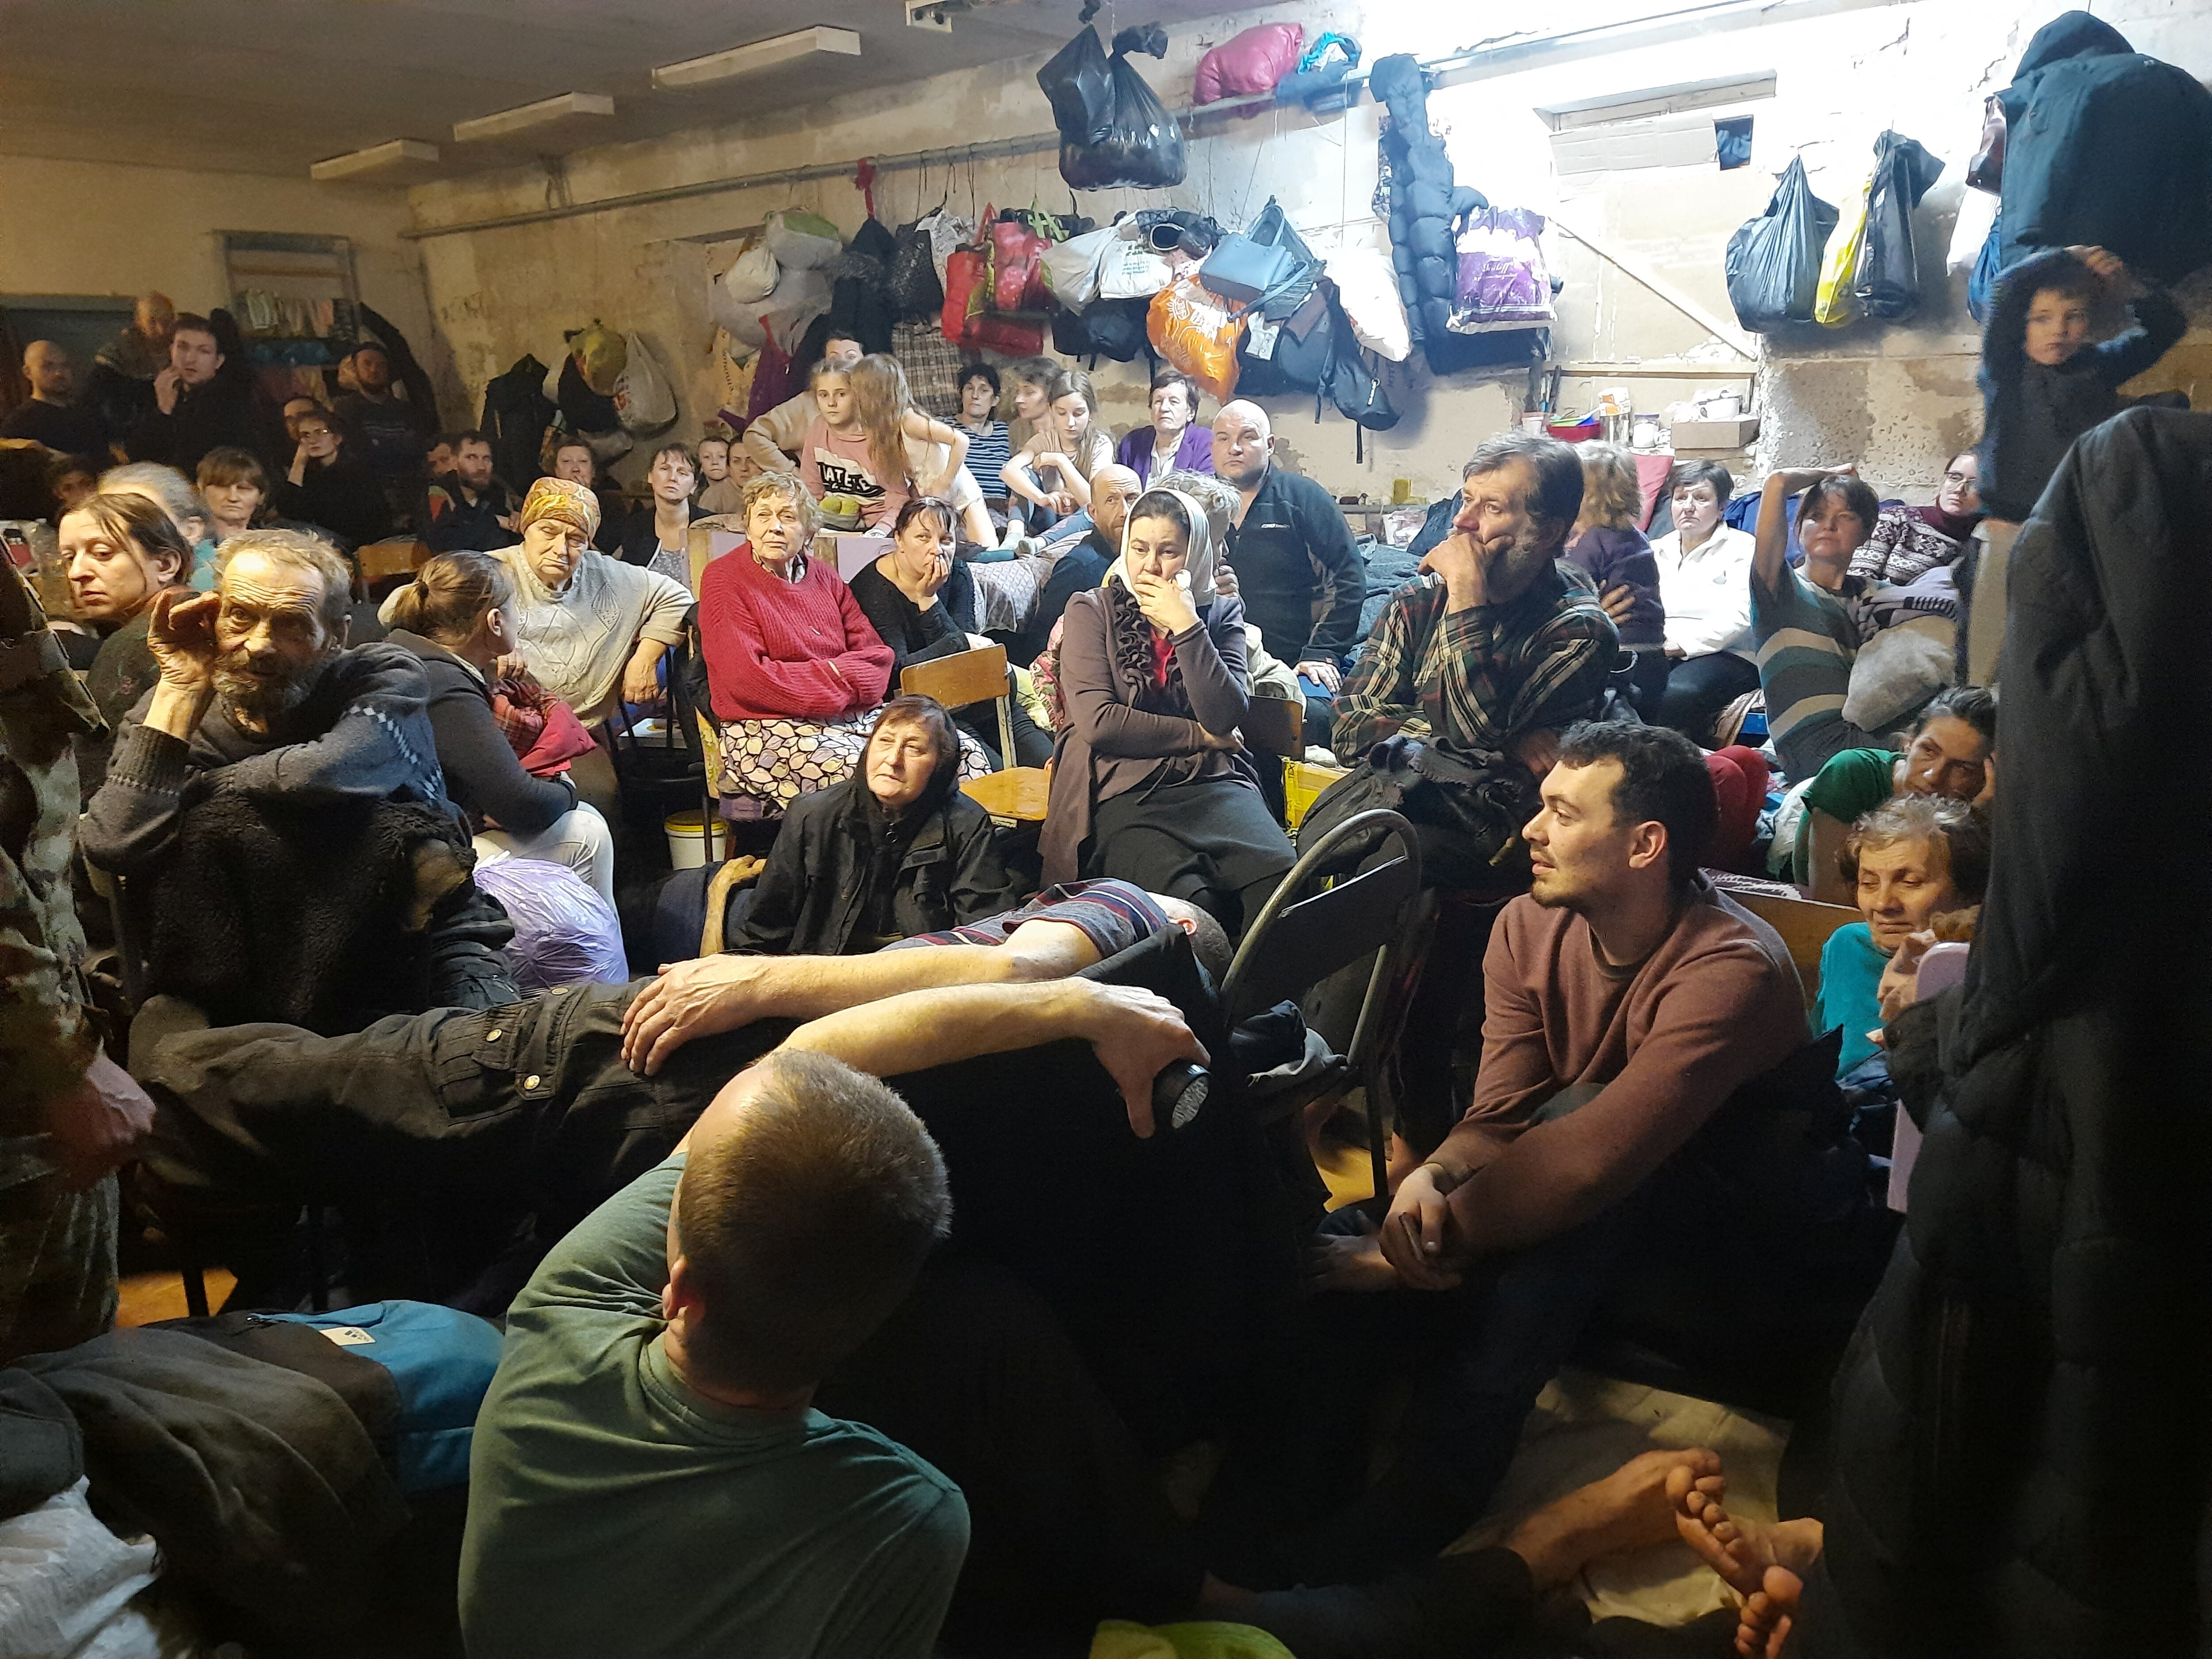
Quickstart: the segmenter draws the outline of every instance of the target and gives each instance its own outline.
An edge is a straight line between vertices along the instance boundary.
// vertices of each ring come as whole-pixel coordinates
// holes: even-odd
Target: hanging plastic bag
[[[1739,228],[1728,244],[1725,268],[1729,296],[1741,326],[1753,332],[1766,332],[1790,322],[1811,321],[1816,300],[1824,248],[1839,218],[1837,209],[1813,196],[1802,158],[1793,158],[1764,214]]]
[[[592,392],[603,397],[611,397],[626,362],[627,344],[622,334],[595,321],[569,341],[569,349],[585,382]]]
[[[772,295],[781,276],[781,266],[763,243],[756,243],[743,250],[720,280],[731,300],[740,306],[755,304]]]
[[[1001,315],[1046,314],[1051,310],[1051,298],[1042,275],[1042,257],[1051,243],[1027,223],[1001,219],[990,226],[991,269],[988,308]]]
[[[639,434],[652,432],[665,427],[676,420],[677,410],[675,392],[667,375],[644,340],[635,331],[626,335],[627,358],[622,374],[617,377],[612,396],[618,417],[624,430]]]
[[[1999,198],[1978,189],[1962,191],[1946,259],[1947,270],[1953,275],[1972,270],[1999,210]]]
[[[1042,269],[1044,283],[1055,303],[1068,310],[1080,312],[1099,297],[1102,263],[1112,246],[1120,240],[1118,230],[1108,226],[1050,246],[1042,255]]]
[[[828,266],[843,250],[843,238],[835,225],[820,216],[796,210],[787,210],[769,215],[763,234],[763,244],[786,273],[797,270],[810,270]]]
[[[1899,320],[1916,311],[1922,294],[1911,220],[1912,212],[1944,170],[1944,163],[1918,142],[1886,130],[1876,141],[1875,172],[1868,204],[1866,240],[1856,268],[1855,295],[1868,316],[1884,320]]]
[[[895,234],[895,248],[886,283],[886,295],[898,319],[927,317],[940,309],[944,297],[941,278],[933,257],[931,235],[918,222],[901,227]]]
[[[1448,327],[1455,333],[1471,334],[1537,326],[1555,320],[1549,276],[1539,240],[1547,221],[1533,210],[1485,206],[1464,215],[1455,244],[1458,264],[1455,305]]]
[[[1831,238],[1826,247],[1814,304],[1814,320],[1827,327],[1843,327],[1858,319],[1863,313],[1853,287],[1865,237],[1868,204],[1874,181],[1872,173],[1854,198],[1837,234]]]
[[[1109,65],[1115,88],[1112,119],[1103,136],[1086,143],[1071,142],[1067,128],[1062,126],[1060,168],[1062,178],[1074,190],[1169,188],[1183,183],[1187,170],[1184,139],[1173,117],[1127,58],[1135,50],[1164,58],[1166,46],[1166,33],[1156,27],[1127,29],[1115,36]]]
[[[1202,106],[1231,98],[1272,94],[1279,83],[1297,69],[1304,49],[1304,25],[1293,22],[1255,25],[1202,55],[1194,75],[1193,104]],[[1238,113],[1246,116],[1258,114],[1262,106],[1255,105]]]
[[[1094,28],[1086,21],[1077,34],[1039,70],[1035,79],[1048,98],[1062,143],[1089,147],[1103,142],[1111,128],[1115,109],[1115,83],[1111,64]]]
[[[1194,275],[1178,278],[1152,299],[1148,313],[1148,334],[1156,352],[1164,359],[1194,379],[1204,391],[1224,403],[1235,394],[1238,373],[1237,345],[1244,326],[1240,312],[1206,290]]]
[[[1132,224],[1118,228],[1123,233],[1108,245],[1098,267],[1098,297],[1101,301],[1148,299],[1166,287],[1174,276],[1165,258],[1155,252]]]
[[[1411,354],[1410,329],[1391,258],[1370,246],[1340,249],[1328,256],[1328,273],[1339,292],[1340,307],[1358,343],[1386,361],[1404,362]]]

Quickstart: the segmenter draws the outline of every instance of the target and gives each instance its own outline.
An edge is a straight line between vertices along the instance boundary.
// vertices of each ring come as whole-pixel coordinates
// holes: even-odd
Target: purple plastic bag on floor
[[[477,865],[474,873],[477,886],[500,902],[516,933],[506,951],[518,988],[532,993],[580,981],[625,983],[630,977],[617,912],[598,892],[567,866],[532,860],[503,859]]]

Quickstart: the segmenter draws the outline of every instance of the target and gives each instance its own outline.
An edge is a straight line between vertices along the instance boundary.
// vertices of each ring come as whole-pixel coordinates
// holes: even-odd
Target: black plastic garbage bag
[[[1853,292],[1868,316],[1889,321],[1904,318],[1916,310],[1922,295],[1911,214],[1944,170],[1944,163],[1916,141],[1886,130],[1876,141],[1875,167],[1868,201],[1866,228],[1853,281]]]
[[[1113,86],[1113,113],[1104,137],[1087,143],[1072,139],[1067,126],[1062,123],[1060,171],[1072,189],[1167,188],[1182,183],[1187,169],[1184,140],[1176,122],[1127,58],[1133,50],[1164,57],[1166,43],[1165,31],[1153,27],[1126,29],[1115,36],[1109,64]]]
[[[1766,332],[1790,322],[1812,321],[1826,242],[1839,220],[1837,208],[1813,196],[1802,159],[1794,157],[1763,215],[1741,225],[1728,242],[1725,264],[1727,290],[1741,325],[1753,332]]]
[[[1094,29],[1087,22],[1072,40],[1043,66],[1035,77],[1048,98],[1062,143],[1092,147],[1105,141],[1115,113],[1115,86],[1111,65]]]

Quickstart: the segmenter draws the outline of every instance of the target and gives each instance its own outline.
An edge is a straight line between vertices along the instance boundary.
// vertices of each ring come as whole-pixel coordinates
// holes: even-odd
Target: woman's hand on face
[[[949,555],[939,554],[933,556],[922,579],[922,585],[926,595],[933,597],[940,592],[949,579],[953,560]]]
[[[1131,577],[1131,590],[1143,615],[1156,629],[1169,635],[1180,634],[1197,623],[1196,611],[1188,593],[1172,579],[1136,573]]]

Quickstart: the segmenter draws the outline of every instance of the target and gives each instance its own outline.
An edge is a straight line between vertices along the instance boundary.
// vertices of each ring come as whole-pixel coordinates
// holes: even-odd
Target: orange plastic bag
[[[1234,395],[1238,376],[1237,348],[1245,326],[1243,307],[1205,289],[1194,274],[1176,279],[1152,299],[1147,315],[1147,332],[1152,346],[1162,358],[1190,377],[1218,400],[1225,402]]]

